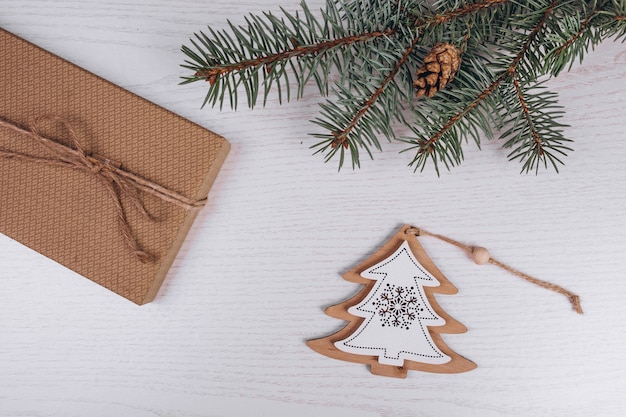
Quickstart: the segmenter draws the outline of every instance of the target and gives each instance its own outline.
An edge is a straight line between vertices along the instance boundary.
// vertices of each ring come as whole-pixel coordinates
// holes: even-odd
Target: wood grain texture
[[[567,110],[568,136],[576,141],[561,174],[519,175],[519,165],[507,161],[498,141],[485,142],[481,151],[468,144],[463,165],[451,172],[414,174],[406,166],[412,155],[396,153],[405,146],[390,142],[358,171],[338,171],[333,163],[325,164],[309,150],[319,99],[314,95],[280,107],[273,96],[265,108],[232,110],[199,109],[205,92],[201,85],[179,86],[181,46],[193,32],[208,26],[225,27],[227,18],[240,24],[245,13],[279,9],[275,0],[145,2],[0,0],[0,26],[226,137],[233,146],[204,210],[200,213],[155,302],[140,308],[0,235],[0,416],[162,416],[390,416],[394,417],[623,416],[626,411],[626,363],[622,358],[626,337],[626,228],[625,201],[626,51],[623,44],[605,42],[580,65],[549,83]],[[304,341],[335,332],[343,326],[322,311],[358,292],[358,287],[340,276],[366,259],[407,222],[470,244],[488,247],[493,256],[525,272],[561,285],[581,295],[585,316],[576,315],[562,296],[537,288],[496,268],[476,265],[464,253],[444,243],[425,239],[421,242],[435,263],[460,291],[454,296],[437,296],[442,308],[469,328],[467,333],[443,335],[448,346],[477,362],[478,369],[462,374],[412,373],[404,380],[372,376],[366,368],[326,358],[309,349]],[[284,0],[279,4],[296,11],[298,0]]]

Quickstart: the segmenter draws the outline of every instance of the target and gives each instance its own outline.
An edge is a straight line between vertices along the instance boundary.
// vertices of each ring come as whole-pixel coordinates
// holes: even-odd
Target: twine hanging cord
[[[147,211],[139,193],[144,192],[167,202],[188,210],[199,208],[205,205],[207,199],[199,200],[194,200],[151,181],[145,179],[126,171],[110,160],[89,155],[82,146],[75,131],[68,121],[56,116],[45,115],[36,118],[28,127],[24,127],[0,116],[0,127],[5,128],[29,137],[48,150],[52,157],[43,157],[25,154],[0,148],[0,157],[7,159],[12,159],[55,166],[59,166],[81,171],[95,176],[107,190],[115,207],[119,228],[126,244],[136,257],[143,263],[154,261],[155,257],[142,249],[137,242],[128,223],[122,201],[122,196],[126,199],[146,218],[154,220]],[[69,146],[40,134],[40,127],[44,122],[60,124],[65,130],[70,141]]]
[[[529,282],[544,288],[561,294],[567,297],[577,313],[583,314],[579,296],[559,286],[533,277],[519,271],[491,257],[486,249],[482,247],[475,247],[469,246],[455,240],[442,235],[431,233],[423,229],[415,227],[411,227],[406,230],[407,234],[418,236],[424,235],[433,237],[460,248],[469,253],[477,264],[481,264],[490,263],[508,271],[513,274]]]

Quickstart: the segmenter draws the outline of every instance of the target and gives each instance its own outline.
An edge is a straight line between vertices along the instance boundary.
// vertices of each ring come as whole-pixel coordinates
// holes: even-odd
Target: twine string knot
[[[44,157],[26,154],[0,148],[0,157],[69,168],[87,173],[97,179],[107,191],[114,206],[118,222],[118,226],[126,245],[132,252],[137,259],[144,263],[155,261],[155,257],[141,248],[131,230],[122,201],[122,199],[129,201],[143,217],[152,221],[156,220],[147,212],[141,197],[142,192],[152,195],[164,201],[188,210],[199,208],[206,204],[206,199],[200,200],[194,200],[158,184],[131,173],[121,168],[121,164],[117,164],[110,160],[87,153],[82,146],[75,130],[67,120],[57,116],[44,115],[36,118],[28,127],[24,127],[7,119],[0,117],[0,127],[12,130],[30,138],[47,150],[50,156]],[[56,123],[62,126],[69,141],[69,145],[43,135],[40,129],[44,122]]]

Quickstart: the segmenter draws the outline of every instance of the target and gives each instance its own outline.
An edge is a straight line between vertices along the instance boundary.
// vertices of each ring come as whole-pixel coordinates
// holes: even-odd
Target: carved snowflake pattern
[[[424,307],[418,301],[414,287],[408,287],[398,286],[387,283],[376,300],[373,303],[382,322],[382,327],[391,326],[401,328],[408,330],[420,311],[424,311]]]

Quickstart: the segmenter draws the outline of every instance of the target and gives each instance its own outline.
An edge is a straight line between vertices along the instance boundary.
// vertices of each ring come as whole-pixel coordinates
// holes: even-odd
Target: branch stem
[[[333,133],[334,139],[331,146],[334,147],[345,144],[349,134],[357,125],[359,121],[369,110],[374,104],[378,98],[384,91],[386,87],[393,79],[404,64],[415,47],[421,36],[416,36],[411,43],[405,50],[400,58],[396,63],[393,69],[388,74],[371,96],[362,104],[358,112],[354,116],[348,126],[341,131]]]
[[[522,109],[522,112],[531,130],[531,134],[537,150],[539,156],[543,156],[543,145],[535,126],[522,90],[519,81],[517,77],[513,77],[513,83],[516,91],[517,97]]]
[[[389,29],[382,31],[378,31],[345,37],[322,42],[312,45],[298,45],[291,49],[282,52],[261,57],[242,61],[236,63],[217,65],[196,72],[195,76],[201,78],[207,78],[209,81],[226,73],[243,70],[251,67],[255,68],[264,65],[269,66],[275,62],[312,54],[317,54],[339,46],[346,46],[355,43],[368,41],[372,39],[389,36],[395,33],[395,29]]]
[[[457,18],[485,9],[509,2],[511,0],[487,0],[480,3],[471,4],[439,14],[420,22],[416,22],[416,26],[420,26],[430,24],[442,24]]]
[[[576,34],[572,36],[566,41],[556,50],[556,54],[561,54],[563,50],[571,45],[581,36],[584,31],[589,25],[594,18],[599,15],[599,7],[596,7],[592,12],[586,19],[582,21],[579,29]]]

